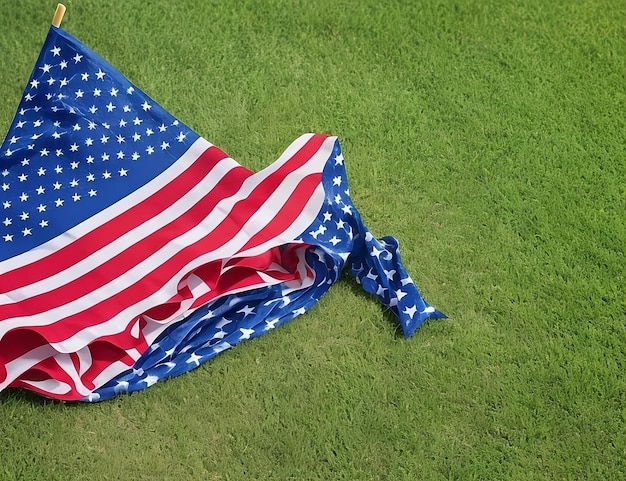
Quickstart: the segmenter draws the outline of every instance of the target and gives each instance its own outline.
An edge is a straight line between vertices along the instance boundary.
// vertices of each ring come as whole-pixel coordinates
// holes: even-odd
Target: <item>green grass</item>
[[[95,405],[62,404],[13,390],[0,394],[0,480],[164,479],[459,480],[626,480],[626,315],[624,274],[626,241],[626,5],[619,0],[351,1],[139,1],[68,0],[64,28],[97,51],[172,113],[245,165],[257,170],[272,162],[297,135],[309,131],[336,133],[342,142],[354,200],[374,234],[398,236],[405,262],[427,300],[450,316],[450,320],[426,323],[409,341],[399,338],[393,318],[346,277],[312,311],[264,337],[240,345],[193,372],[138,393]],[[0,24],[0,127],[6,131],[48,27],[56,2],[4,2]]]

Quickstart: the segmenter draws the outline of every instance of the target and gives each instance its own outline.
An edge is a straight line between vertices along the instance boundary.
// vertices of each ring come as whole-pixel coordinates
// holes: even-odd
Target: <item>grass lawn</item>
[[[269,164],[302,132],[317,131],[340,136],[355,203],[374,234],[399,237],[404,261],[426,299],[450,318],[425,324],[408,341],[399,336],[394,318],[349,278],[342,279],[312,311],[262,338],[241,344],[189,374],[156,385],[142,392],[93,405],[50,402],[24,392],[0,392],[0,480],[301,480],[626,480],[626,285],[626,3],[618,0],[299,1],[65,0],[68,8],[62,27],[98,52],[163,106],[244,165],[257,170]],[[5,133],[49,26],[56,1],[3,2],[0,24],[0,128]]]

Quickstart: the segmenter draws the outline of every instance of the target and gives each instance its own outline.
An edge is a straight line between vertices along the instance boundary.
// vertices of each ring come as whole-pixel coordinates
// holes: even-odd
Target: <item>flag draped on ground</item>
[[[272,165],[257,173],[249,171],[167,112],[98,55],[63,30],[51,27],[0,152],[0,389],[22,387],[56,399],[95,401],[143,388],[196,367],[239,342],[263,334],[311,308],[344,270],[348,270],[367,292],[374,294],[396,314],[407,337],[425,320],[444,316],[424,301],[400,259],[397,242],[393,237],[375,238],[364,225],[349,196],[343,155],[336,137],[312,134],[300,136]]]

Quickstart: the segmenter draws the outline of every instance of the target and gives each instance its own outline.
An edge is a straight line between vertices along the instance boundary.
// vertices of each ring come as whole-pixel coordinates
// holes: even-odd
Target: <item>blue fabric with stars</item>
[[[161,173],[180,157],[199,136],[160,106],[93,51],[62,30],[51,27],[0,152],[0,261],[19,255],[63,233],[123,198]],[[102,122],[100,112],[106,112],[106,122]]]
[[[144,389],[163,379],[176,376],[195,368],[242,341],[257,337],[279,326],[312,308],[345,270],[351,273],[364,290],[375,296],[398,317],[405,336],[409,337],[428,318],[445,318],[443,314],[425,302],[401,261],[397,240],[392,237],[375,238],[364,224],[349,195],[344,159],[338,140],[324,170],[322,181],[326,196],[326,200],[315,221],[297,240],[310,245],[305,258],[315,272],[315,282],[309,287],[287,293],[283,285],[279,284],[223,297],[197,309],[184,319],[163,332],[131,369],[116,377],[83,400],[91,402],[105,400],[121,393]]]

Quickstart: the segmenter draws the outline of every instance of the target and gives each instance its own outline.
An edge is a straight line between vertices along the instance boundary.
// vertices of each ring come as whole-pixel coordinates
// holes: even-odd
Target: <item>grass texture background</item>
[[[62,27],[95,50],[168,110],[247,167],[257,170],[271,163],[298,134],[311,131],[338,134],[345,154],[353,199],[374,234],[398,236],[405,263],[426,299],[451,318],[424,324],[409,341],[399,337],[394,318],[346,276],[310,312],[262,338],[242,344],[188,374],[138,393],[95,405],[62,404],[13,390],[0,393],[0,480],[237,480],[241,479],[280,480],[615,480],[626,479],[626,308],[625,304],[626,188],[626,3],[616,0],[421,0],[317,0],[217,1],[69,0]],[[0,128],[6,132],[51,20],[56,2],[1,0],[0,27]]]

